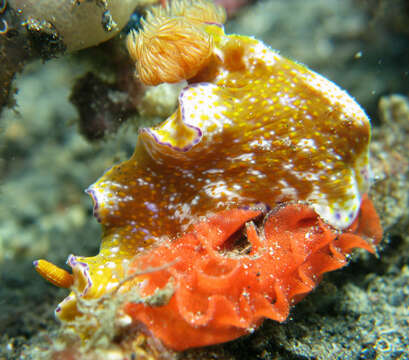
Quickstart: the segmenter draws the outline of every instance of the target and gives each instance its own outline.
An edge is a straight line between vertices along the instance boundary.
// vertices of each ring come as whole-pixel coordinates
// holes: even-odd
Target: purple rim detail
[[[196,83],[188,86],[183,89],[182,90],[179,96],[179,102],[180,110],[182,118],[182,122],[188,127],[192,129],[197,132],[197,136],[192,142],[192,143],[182,148],[176,147],[167,142],[161,142],[158,138],[152,131],[150,128],[144,128],[140,130],[140,133],[145,132],[149,134],[155,141],[157,143],[161,145],[166,146],[176,151],[182,152],[186,152],[190,150],[194,146],[199,143],[203,136],[203,133],[201,129],[186,122],[185,115],[185,108],[184,104],[183,97],[187,90],[194,87],[205,86],[211,85],[209,84],[211,83],[204,82],[200,83]]]
[[[36,261],[33,261],[33,266],[36,267],[38,266],[38,260],[34,260]]]
[[[361,175],[363,176],[366,181],[370,181],[371,176],[370,173],[369,169],[366,167],[365,167],[360,170]]]
[[[89,274],[89,267],[87,263],[83,262],[77,261],[77,257],[73,255],[70,255],[67,260],[67,264],[73,269],[73,273],[75,270],[75,268],[79,269],[87,280],[87,284],[81,294],[81,297],[85,296],[91,287],[92,285],[92,280]]]
[[[54,312],[56,317],[58,318],[57,313],[61,312],[62,310],[62,306],[64,306],[64,304],[68,303],[76,298],[72,295],[68,295],[62,302],[61,301],[55,310]]]
[[[93,202],[93,215],[97,220],[100,224],[102,221],[102,220],[99,215],[98,208],[99,210],[99,205],[96,193],[91,187],[88,188],[84,191],[92,198]]]
[[[263,212],[261,213],[266,213],[270,211],[271,209],[271,208],[267,203],[259,202],[255,202],[254,204],[248,205],[242,205],[238,207],[239,209],[248,210],[258,210]]]
[[[219,27],[224,30],[224,25],[220,23],[214,22],[205,22],[206,25],[215,25]]]

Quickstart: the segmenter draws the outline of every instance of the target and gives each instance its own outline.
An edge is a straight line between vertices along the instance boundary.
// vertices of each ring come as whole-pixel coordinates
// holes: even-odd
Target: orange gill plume
[[[168,1],[165,7],[157,6],[152,9],[152,13],[148,15],[148,20],[152,17],[182,17],[186,20],[199,25],[205,23],[210,23],[223,24],[226,20],[226,13],[224,8],[215,4],[211,1],[205,0],[197,0],[195,1],[183,0],[181,1]]]
[[[164,8],[160,6],[154,7],[142,23],[143,29],[138,32],[132,30],[127,38],[127,47],[131,57],[135,62],[138,75],[141,81],[148,85],[157,85],[164,82],[173,83],[194,77],[201,68],[208,62],[213,50],[213,38],[201,26],[206,23],[222,24],[225,20],[224,10],[211,2],[203,0],[193,2],[183,1],[169,4]]]

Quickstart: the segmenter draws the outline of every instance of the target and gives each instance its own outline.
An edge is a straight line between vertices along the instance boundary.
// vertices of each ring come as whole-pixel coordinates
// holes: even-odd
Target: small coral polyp
[[[378,218],[366,194],[369,188],[368,152],[370,137],[370,121],[358,104],[335,84],[300,64],[287,59],[257,40],[244,36],[225,34],[221,22],[225,20],[222,10],[208,1],[176,1],[166,8],[156,8],[147,17],[140,32],[130,34],[127,43],[131,55],[137,63],[141,79],[149,84],[187,80],[187,86],[181,91],[177,111],[159,126],[140,130],[134,155],[127,161],[113,167],[87,190],[94,202],[94,212],[104,231],[99,254],[93,257],[70,256],[69,263],[73,270],[74,292],[58,306],[57,315],[62,321],[73,322],[79,313],[75,293],[84,299],[97,299],[121,286],[120,292],[134,292],[147,297],[168,286],[173,286],[173,293],[167,304],[126,304],[123,309],[136,322],[141,322],[170,348],[178,350],[229,341],[253,330],[266,318],[283,321],[287,318],[290,306],[315,287],[324,273],[346,265],[345,255],[357,246],[372,252],[383,235]],[[59,277],[53,282],[63,287],[69,277],[52,269]],[[150,273],[138,276],[123,286],[123,278],[146,271]]]

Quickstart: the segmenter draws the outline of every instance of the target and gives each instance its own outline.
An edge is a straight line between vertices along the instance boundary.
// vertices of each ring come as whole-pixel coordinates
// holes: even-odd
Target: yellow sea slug
[[[176,238],[194,223],[219,211],[237,208],[269,209],[280,203],[297,202],[308,204],[332,228],[341,231],[349,227],[357,216],[363,196],[369,189],[368,149],[370,138],[370,121],[354,99],[332,82],[302,65],[287,59],[258,40],[246,36],[226,35],[223,30],[224,12],[210,1],[174,1],[166,8],[155,7],[142,23],[143,29],[128,36],[127,45],[141,80],[149,85],[186,80],[187,84],[179,96],[179,105],[174,114],[157,127],[141,129],[133,156],[127,161],[113,167],[86,191],[93,197],[95,215],[104,227],[100,253],[93,257],[69,257],[68,263],[73,269],[74,285],[82,298],[97,298],[112,291],[124,277],[129,263],[134,257],[162,239]],[[62,320],[71,320],[77,315],[76,298],[73,293],[57,308],[57,316]]]

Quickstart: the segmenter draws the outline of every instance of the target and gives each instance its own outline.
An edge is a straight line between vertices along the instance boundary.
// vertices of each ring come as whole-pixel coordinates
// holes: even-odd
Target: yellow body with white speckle
[[[104,232],[100,253],[94,257],[71,257],[69,263],[74,271],[74,277],[82,279],[80,291],[83,298],[97,298],[112,290],[125,276],[128,262],[135,256],[165,237],[175,238],[193,222],[214,212],[230,208],[267,206],[274,207],[277,203],[294,201],[308,203],[327,223],[340,230],[347,228],[354,220],[359,210],[362,194],[367,192],[369,183],[368,150],[370,138],[370,122],[362,109],[348,94],[333,83],[302,65],[285,58],[256,39],[235,35],[226,35],[221,25],[193,23],[193,31],[198,26],[199,39],[210,39],[211,46],[202,47],[211,51],[197,69],[189,69],[188,85],[179,95],[179,106],[175,113],[160,126],[141,130],[135,152],[131,159],[114,167],[87,190],[94,200],[96,216],[103,225]],[[70,296],[59,306],[58,317],[63,320],[71,320],[75,315],[75,297]],[[177,20],[178,30],[182,21]]]

